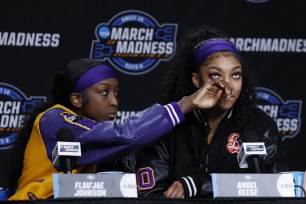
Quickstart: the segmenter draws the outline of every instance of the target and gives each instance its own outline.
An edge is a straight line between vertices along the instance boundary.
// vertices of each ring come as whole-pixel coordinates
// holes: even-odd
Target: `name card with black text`
[[[137,188],[135,174],[129,173],[117,173],[111,172],[113,173],[91,174],[53,174],[53,178],[54,198],[64,198],[87,197],[137,197]]]
[[[293,175],[291,174],[223,174],[213,173],[212,176],[213,190],[214,198],[225,197],[295,197]]]

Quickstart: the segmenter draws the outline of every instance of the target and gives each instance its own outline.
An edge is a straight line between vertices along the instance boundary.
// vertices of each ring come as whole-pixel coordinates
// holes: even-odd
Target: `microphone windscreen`
[[[73,133],[70,128],[66,127],[64,127],[60,128],[57,132],[56,137],[57,141],[72,142],[74,141],[74,137]]]

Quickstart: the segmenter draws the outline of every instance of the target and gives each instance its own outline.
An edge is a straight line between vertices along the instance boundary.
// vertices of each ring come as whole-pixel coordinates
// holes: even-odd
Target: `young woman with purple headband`
[[[39,199],[53,197],[52,174],[63,171],[58,167],[52,165],[52,152],[57,142],[57,132],[64,127],[69,128],[72,132],[74,141],[81,143],[82,155],[78,160],[72,173],[80,173],[101,171],[126,170],[116,166],[120,160],[137,149],[152,142],[170,131],[175,126],[184,120],[184,114],[198,108],[210,108],[216,103],[222,92],[229,95],[230,91],[226,83],[218,82],[213,82],[204,86],[199,90],[181,99],[177,102],[171,102],[163,106],[156,104],[140,112],[128,119],[124,125],[114,123],[118,108],[118,83],[114,71],[109,66],[90,59],[78,59],[70,61],[55,78],[52,90],[54,98],[52,102],[46,102],[36,108],[28,117],[13,148],[14,157],[12,170],[13,176],[12,181],[13,185],[18,181],[17,190],[10,200]]]
[[[139,196],[150,197],[182,198],[195,197],[212,197],[211,173],[231,173],[256,172],[255,168],[243,169],[238,166],[237,155],[242,141],[255,142],[264,142],[268,153],[260,162],[260,172],[276,172],[288,170],[287,163],[280,145],[276,123],[266,114],[254,105],[255,96],[253,86],[239,57],[239,53],[234,44],[228,40],[214,29],[206,26],[199,26],[184,36],[180,48],[167,76],[164,94],[162,98],[162,104],[180,98],[185,95],[189,95],[207,83],[215,82],[221,82],[231,90],[231,94],[222,93],[218,101],[213,107],[206,109],[199,108],[186,115],[186,120],[174,128],[170,133],[153,144],[139,151],[136,158],[137,179],[139,186]]]

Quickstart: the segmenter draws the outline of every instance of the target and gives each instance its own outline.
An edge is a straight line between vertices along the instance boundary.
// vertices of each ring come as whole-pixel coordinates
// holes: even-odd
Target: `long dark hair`
[[[76,59],[69,62],[63,67],[61,69],[57,75],[55,76],[52,88],[53,101],[46,102],[39,105],[33,109],[26,119],[23,127],[19,133],[17,138],[11,151],[12,163],[11,181],[10,181],[12,189],[16,185],[21,174],[23,167],[23,161],[25,149],[31,134],[32,129],[34,122],[36,118],[40,113],[45,111],[51,107],[56,104],[60,104],[74,111],[74,107],[70,101],[70,93],[74,92],[74,87],[76,82],[85,72],[91,68],[101,64],[101,63],[94,60],[82,58],[83,59]]]
[[[192,82],[192,72],[194,72],[193,66],[192,59],[196,45],[204,41],[214,38],[226,38],[226,36],[216,29],[209,26],[202,26],[204,25],[196,27],[191,30],[184,36],[183,36],[176,55],[164,81],[165,85],[164,86],[165,88],[162,93],[161,99],[160,103],[168,103],[172,101],[176,101],[180,100],[183,96],[190,95],[195,92],[196,88],[194,86]],[[234,112],[235,122],[237,125],[237,131],[242,133],[248,128],[249,124],[249,115],[250,107],[253,106],[255,97],[255,91],[252,80],[248,75],[247,70],[240,56],[237,55],[242,65],[243,73],[242,84],[242,88],[241,93],[234,106],[233,110]]]

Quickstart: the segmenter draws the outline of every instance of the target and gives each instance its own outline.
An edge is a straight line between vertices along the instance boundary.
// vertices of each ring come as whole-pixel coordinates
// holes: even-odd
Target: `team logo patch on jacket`
[[[85,129],[89,130],[95,126],[100,124],[101,123],[92,120],[75,115],[72,114],[67,112],[63,112],[60,114],[64,119],[65,121],[71,124],[73,124]]]
[[[227,150],[231,153],[238,153],[240,148],[239,139],[240,135],[237,133],[234,133],[230,134],[228,138],[228,142],[226,146]]]

